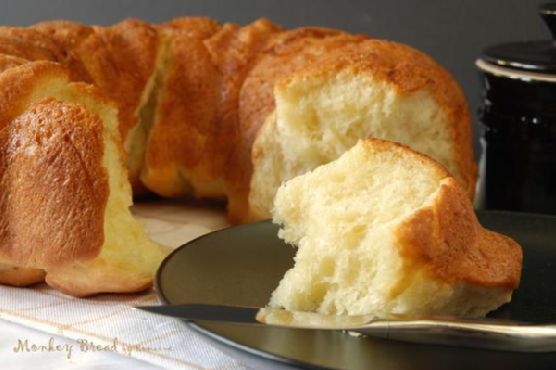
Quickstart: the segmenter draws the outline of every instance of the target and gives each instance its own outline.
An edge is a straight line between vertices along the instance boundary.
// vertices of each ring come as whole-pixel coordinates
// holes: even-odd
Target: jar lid
[[[556,2],[540,5],[539,11],[541,16],[550,30],[553,40],[548,40],[534,41],[514,42],[501,44],[490,47],[484,50],[482,54],[482,59],[486,62],[490,64],[521,71],[556,74]]]

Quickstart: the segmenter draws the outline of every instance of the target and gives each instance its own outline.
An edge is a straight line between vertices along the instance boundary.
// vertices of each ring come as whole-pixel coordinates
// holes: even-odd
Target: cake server
[[[330,316],[307,312],[292,312],[279,309],[235,306],[200,304],[184,304],[180,305],[148,306],[135,307],[141,310],[185,320],[205,320],[231,322],[310,330],[334,330],[345,331],[354,335],[363,335],[419,343],[456,346],[460,346],[509,351],[534,352],[556,352],[556,324],[534,324],[516,321],[495,319],[467,320],[447,318],[405,318],[401,316],[393,316],[387,319],[377,319],[372,316]]]

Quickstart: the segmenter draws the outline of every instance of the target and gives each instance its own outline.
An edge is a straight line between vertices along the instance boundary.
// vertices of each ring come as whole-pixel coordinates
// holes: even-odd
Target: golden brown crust
[[[31,28],[11,27],[0,27],[0,53],[14,56],[33,61],[52,61],[57,62],[64,59],[64,51],[57,43],[47,36],[38,31]]]
[[[423,268],[437,279],[451,283],[462,282],[494,287],[503,287],[514,290],[519,286],[522,262],[522,251],[520,246],[510,238],[482,227],[477,218],[467,192],[455,178],[440,164],[431,158],[402,144],[376,139],[367,139],[363,141],[370,154],[377,151],[398,151],[405,155],[412,155],[412,161],[419,161],[425,166],[434,168],[440,187],[431,205],[421,209],[412,215],[401,224],[396,231],[397,244],[406,264],[406,269],[416,272]]]
[[[453,154],[460,173],[453,174],[461,183],[472,199],[474,195],[477,169],[473,156],[471,122],[468,107],[464,96],[458,84],[445,69],[424,53],[405,45],[391,41],[369,39],[354,43],[346,43],[328,51],[319,58],[319,63],[310,64],[281,80],[279,84],[287,84],[289,79],[299,79],[314,75],[334,75],[341,71],[347,70],[352,73],[359,76],[367,74],[373,78],[387,83],[400,94],[410,94],[417,91],[427,91],[444,111],[448,123],[446,129],[450,131],[451,139],[454,144]]]
[[[1,73],[6,70],[23,64],[28,63],[29,61],[23,58],[12,56],[10,55],[0,54],[0,73]]]
[[[72,79],[78,81],[92,82],[92,79],[78,54],[79,47],[84,40],[94,32],[92,27],[76,22],[62,20],[42,22],[34,25],[32,29],[38,31],[52,40],[63,50],[62,58],[56,61],[68,68]]]
[[[130,19],[109,27],[92,27],[69,21],[54,21],[39,23],[23,32],[17,29],[12,33],[26,35],[31,34],[25,38],[26,44],[19,49],[35,51],[28,59],[33,60],[48,60],[55,61],[68,68],[72,80],[93,83],[118,105],[120,122],[119,126],[121,135],[125,139],[127,134],[139,121],[138,113],[144,101],[145,89],[149,86],[148,81],[154,72],[159,45],[158,32],[149,24],[136,20]],[[137,177],[131,179],[136,191],[142,190]],[[40,51],[48,54],[44,55],[37,53]],[[48,43],[41,41],[49,39]]]
[[[44,282],[46,274],[44,270],[13,267],[14,268],[4,268],[0,266],[0,284],[15,286],[21,287],[39,283]]]
[[[138,278],[136,274],[130,273],[129,274],[121,270],[105,266],[95,269],[87,269],[86,274],[81,271],[72,269],[72,265],[67,267],[58,269],[54,268],[48,271],[45,279],[48,285],[65,293],[77,297],[84,297],[105,292],[112,293],[132,293],[144,291],[152,286],[152,276],[146,276],[142,279]],[[92,281],[96,282],[93,284],[89,283]]]
[[[55,63],[42,61],[23,64],[8,69],[0,73],[0,130],[1,130],[28,107],[29,102],[28,100],[35,92],[38,86],[42,86],[46,89],[51,81],[58,81],[63,84],[69,83],[69,75],[66,69]]]
[[[211,175],[223,178],[224,167],[234,149],[238,144],[238,136],[240,124],[238,105],[240,90],[256,59],[272,37],[281,33],[283,28],[263,18],[243,27],[239,27],[234,24],[225,24],[219,32],[206,42],[207,48],[211,54],[213,61],[218,67],[222,76],[221,100],[217,107],[221,121],[209,139],[207,148],[218,148],[212,155],[207,150],[202,160],[202,166],[208,168]]]
[[[239,90],[252,61],[272,34],[279,31],[279,27],[264,18],[245,27],[229,24],[221,26],[204,18],[183,18],[162,26],[163,31],[169,33],[170,44],[165,89],[162,93],[157,119],[151,130],[146,158],[146,171],[142,177],[147,186],[154,191],[167,196],[179,196],[192,190],[199,196],[222,196],[222,190],[214,189],[214,184],[222,180],[224,167],[236,142],[238,124],[237,101]],[[183,186],[163,187],[171,176],[182,176]],[[194,189],[187,189],[189,181]],[[174,178],[174,182],[181,182]]]
[[[24,58],[2,55],[0,59],[0,84],[3,88],[0,92],[0,129],[2,140],[2,147],[4,148],[6,136],[9,132],[6,128],[10,121],[26,109],[27,99],[33,92],[37,85],[45,84],[52,79],[58,79],[67,80],[67,74],[57,65],[47,62],[29,63]],[[4,266],[0,272],[0,283],[17,286],[25,286],[44,281],[45,271],[38,269]],[[0,249],[7,247],[4,239],[6,235],[6,215],[2,213],[2,232],[0,232]],[[6,159],[2,149],[0,169],[0,178],[4,178],[4,168]]]
[[[450,283],[462,282],[491,287],[501,287],[513,290],[517,288],[520,280],[522,261],[522,251],[520,246],[509,237],[483,228],[478,221],[468,194],[458,181],[440,164],[431,158],[402,144],[376,139],[367,139],[362,142],[371,154],[377,151],[397,151],[406,156],[410,155],[413,161],[420,162],[424,166],[433,168],[440,186],[431,203],[407,218],[395,231],[395,236],[400,253],[404,258],[405,268],[411,272],[417,272],[422,268],[437,279]]]
[[[120,132],[124,140],[131,127],[135,126],[138,122],[137,111],[149,79],[154,72],[159,43],[158,35],[154,27],[146,23],[133,19],[129,19],[110,27],[93,27],[93,31],[75,48],[74,52],[85,67],[94,84],[118,105],[119,112]]]
[[[185,37],[200,40],[206,40],[216,33],[221,27],[220,23],[209,17],[178,17],[180,18],[175,18],[159,26],[161,27],[165,33],[164,29],[178,32],[183,37]]]
[[[104,240],[104,211],[108,195],[107,175],[101,164],[103,153],[103,126],[99,117],[86,111],[83,106],[63,103],[47,98],[34,105],[27,111],[3,128],[1,136],[0,180],[1,188],[11,190],[0,194],[0,260],[19,266],[46,269],[93,258],[98,255]]]
[[[63,21],[53,21],[39,24],[29,28],[9,27],[0,27],[0,53],[30,61],[48,61],[60,63],[68,68],[72,79],[81,81],[92,82],[81,62],[73,51],[92,29],[88,27],[75,22]]]
[[[238,104],[239,126],[239,137],[225,174],[227,191],[229,197],[228,210],[232,222],[246,222],[248,213],[248,204],[249,184],[252,172],[252,155],[258,155],[251,150],[255,139],[262,125],[274,110],[274,88],[275,84],[309,65],[315,64],[318,59],[341,45],[362,40],[365,36],[355,35],[350,35],[341,31],[330,29],[309,27],[297,29],[276,34],[267,44],[264,50],[259,53],[241,88]]]
[[[435,278],[448,282],[462,282],[492,287],[499,287],[514,289],[518,287],[521,273],[522,253],[520,246],[508,237],[495,232],[484,229],[478,222],[467,194],[454,178],[448,177],[443,181],[433,204],[417,212],[402,224],[397,231],[397,236],[400,252],[407,262],[406,268],[415,271],[422,267]]]
[[[439,181],[445,178],[452,176],[446,168],[441,164],[427,155],[419,152],[413,149],[408,145],[392,141],[374,138],[366,138],[360,140],[363,144],[367,152],[371,153],[379,151],[388,152],[395,151],[402,155],[411,155],[413,161],[417,161],[425,166],[434,168],[437,178]]]
[[[187,194],[187,189],[182,189],[180,178],[175,178],[180,166],[185,169],[194,168],[198,163],[205,147],[207,138],[218,121],[218,115],[215,108],[219,102],[221,79],[218,69],[212,62],[211,58],[203,42],[219,30],[220,26],[211,20],[200,18],[182,18],[179,22],[175,21],[168,25],[161,26],[161,32],[165,33],[169,43],[168,48],[164,85],[159,93],[157,112],[148,139],[144,171],[141,177],[148,188],[162,195],[169,196],[177,196]],[[176,186],[169,186],[168,182],[177,183]]]

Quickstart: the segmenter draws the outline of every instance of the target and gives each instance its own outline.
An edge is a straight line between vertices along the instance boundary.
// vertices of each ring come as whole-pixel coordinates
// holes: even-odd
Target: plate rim
[[[288,365],[297,367],[301,366],[308,369],[331,369],[328,367],[318,366],[302,361],[278,355],[248,346],[240,344],[223,336],[217,334],[202,326],[201,321],[190,320],[192,321],[181,320],[186,325],[201,335],[205,336],[221,345],[229,347],[235,350],[244,352],[262,359],[276,361]],[[163,292],[161,285],[161,275],[167,263],[172,259],[173,255],[178,253],[185,248],[201,239],[208,237],[215,233],[234,228],[253,227],[254,224],[272,223],[272,219],[265,219],[265,220],[237,225],[232,225],[223,229],[215,230],[199,236],[183,244],[176,248],[167,256],[162,261],[156,273],[153,285],[156,295],[165,306],[171,304]]]
[[[205,338],[202,338],[216,343],[212,344],[217,348],[221,346],[239,352],[236,356],[236,360],[240,354],[254,356],[260,360],[274,361],[286,366],[290,366],[301,367],[309,369],[331,369],[331,368],[317,365],[279,355],[242,344],[218,334],[202,326],[202,321],[191,321],[181,320],[186,325]],[[212,231],[197,237],[181,245],[173,250],[161,263],[156,273],[153,285],[156,295],[164,305],[171,304],[163,292],[161,286],[161,275],[166,265],[176,253],[201,239],[208,237],[215,233],[221,232],[225,230],[249,227],[253,227],[253,225],[266,223],[273,224],[272,219],[259,220],[260,221],[230,226],[222,229]],[[508,217],[542,218],[556,222],[556,215],[520,212],[509,211],[505,210],[494,210],[476,209],[475,213],[477,217],[481,214],[496,214]]]

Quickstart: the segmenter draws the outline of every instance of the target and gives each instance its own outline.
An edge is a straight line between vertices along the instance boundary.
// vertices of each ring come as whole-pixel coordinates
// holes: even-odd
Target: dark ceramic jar
[[[508,43],[498,45],[485,49],[476,64],[480,71],[483,87],[483,102],[480,111],[480,119],[484,129],[483,144],[481,199],[481,206],[488,209],[500,209],[527,212],[556,214],[556,41],[551,40]],[[542,5],[540,11],[551,31],[556,40],[556,3]]]

